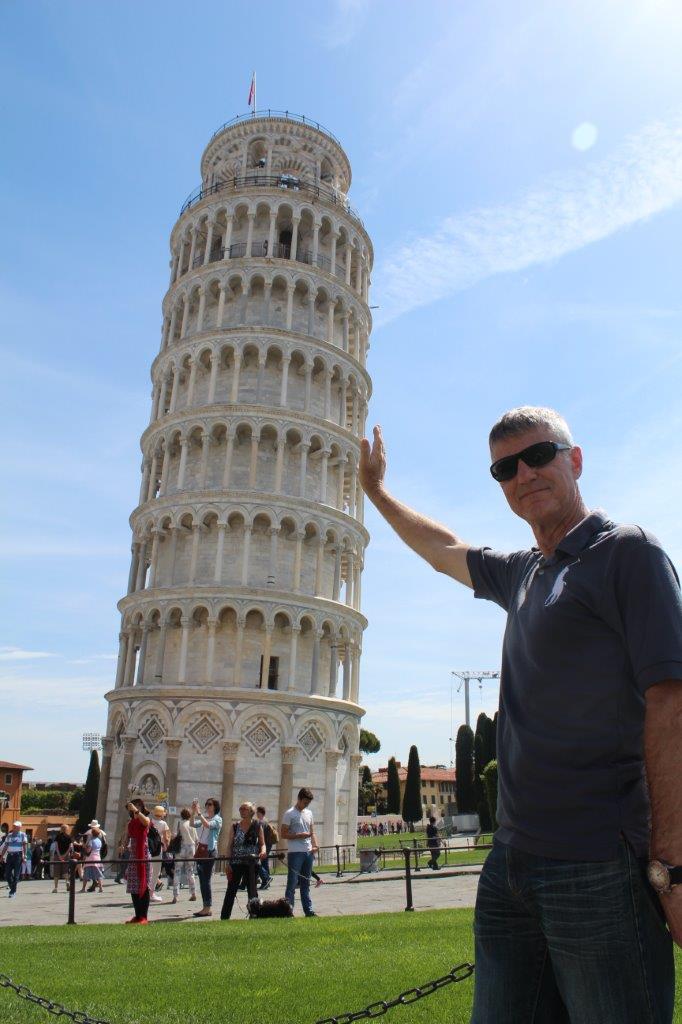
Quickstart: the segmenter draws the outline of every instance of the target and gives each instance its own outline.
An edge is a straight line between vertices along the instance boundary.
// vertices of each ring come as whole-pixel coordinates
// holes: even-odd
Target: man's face
[[[577,492],[577,481],[582,471],[582,452],[577,446],[570,450],[558,452],[553,460],[545,466],[534,468],[529,467],[520,459],[516,476],[500,485],[510,507],[518,516],[531,524],[543,525],[559,519],[570,510],[575,503]],[[531,445],[541,441],[560,440],[546,427],[538,427],[515,436],[499,440],[491,449],[492,461],[517,453]]]

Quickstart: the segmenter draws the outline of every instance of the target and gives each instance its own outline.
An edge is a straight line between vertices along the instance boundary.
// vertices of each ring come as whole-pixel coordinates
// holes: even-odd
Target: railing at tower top
[[[342,208],[350,216],[358,222],[364,230],[364,225],[358,213],[352,208],[347,199],[335,190],[315,181],[311,181],[287,174],[266,175],[253,168],[251,173],[230,178],[213,184],[205,188],[200,187],[188,196],[180,210],[180,216],[189,209],[205,198],[226,191],[234,191],[246,188],[262,187],[301,192],[320,198]]]
[[[342,144],[332,132],[319,123],[305,116],[286,111],[267,109],[252,111],[247,114],[237,115],[219,127],[211,136],[211,140],[227,128],[240,123],[261,119],[273,119],[291,121],[314,128],[334,141],[343,150]]]

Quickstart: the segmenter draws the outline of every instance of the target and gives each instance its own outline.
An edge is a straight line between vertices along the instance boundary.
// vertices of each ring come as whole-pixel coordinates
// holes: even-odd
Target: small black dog
[[[286,899],[282,898],[274,900],[259,900],[256,896],[248,901],[247,909],[250,918],[278,918],[293,917],[293,909]]]

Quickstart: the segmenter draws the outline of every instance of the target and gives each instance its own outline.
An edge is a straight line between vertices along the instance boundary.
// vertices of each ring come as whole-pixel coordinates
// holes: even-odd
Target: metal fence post
[[[336,850],[336,854],[337,868],[336,877],[341,877],[342,875],[341,865],[340,850],[340,846],[337,844],[335,848]]]
[[[412,886],[410,864],[411,851],[409,847],[406,847],[403,851],[405,858],[405,872],[406,894],[406,904],[405,911],[414,911],[412,891]]]
[[[76,861],[69,860],[68,868],[69,886],[68,915],[67,924],[73,925],[76,923],[75,919],[76,875]]]

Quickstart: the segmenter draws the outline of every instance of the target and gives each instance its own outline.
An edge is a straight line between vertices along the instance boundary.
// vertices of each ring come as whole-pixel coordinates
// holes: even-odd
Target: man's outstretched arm
[[[473,586],[467,563],[468,546],[444,526],[424,516],[400,502],[385,490],[384,481],[386,466],[386,454],[381,429],[378,425],[373,431],[374,439],[371,446],[367,439],[362,439],[359,472],[360,482],[368,498],[404,542],[438,571],[450,576],[468,587]]]
[[[646,692],[645,737],[645,760],[651,804],[652,825],[650,854],[652,858],[663,860],[674,866],[682,865],[682,803],[680,799],[680,781],[682,774],[682,681],[670,680],[651,686]],[[677,945],[682,947],[682,885],[678,885],[660,897],[672,936]]]

